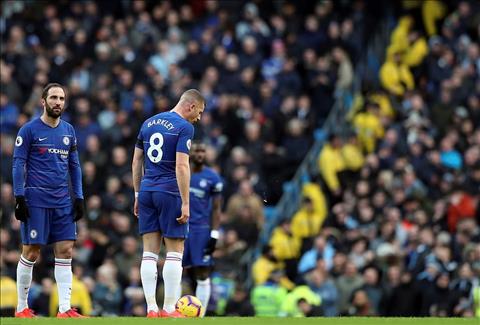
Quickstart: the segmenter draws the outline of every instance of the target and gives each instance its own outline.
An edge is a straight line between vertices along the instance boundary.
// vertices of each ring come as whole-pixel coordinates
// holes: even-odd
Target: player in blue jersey
[[[199,121],[205,106],[205,100],[197,90],[191,89],[184,92],[176,106],[170,111],[161,113],[148,118],[141,126],[134,152],[132,166],[132,174],[135,193],[134,213],[139,219],[139,231],[143,239],[143,255],[140,269],[142,284],[147,304],[147,317],[182,317],[179,313],[175,311],[175,304],[179,297],[182,272],[182,261],[184,246],[184,241],[188,233],[188,221],[190,214],[190,200],[189,196],[190,178],[189,152],[194,131],[192,123]],[[163,236],[166,249],[166,256],[162,274],[164,282],[164,301],[163,308],[160,312],[156,302],[157,262]]]
[[[185,249],[183,263],[183,267],[190,267],[196,282],[196,295],[200,300],[206,311],[211,292],[210,275],[212,264],[212,254],[215,248],[219,235],[218,229],[220,222],[223,183],[218,173],[212,169],[205,166],[206,147],[203,143],[197,142],[193,142],[191,150],[190,159],[192,171],[190,185],[190,209],[191,215],[189,223],[189,235],[185,243]]]
[[[55,259],[54,273],[58,288],[59,300],[58,318],[83,317],[70,304],[72,281],[72,252],[76,235],[76,223],[84,214],[84,204],[81,180],[82,176],[76,144],[75,129],[68,123],[60,119],[61,115],[65,108],[66,94],[64,87],[60,84],[50,83],[42,91],[42,103],[44,110],[40,118],[34,119],[22,126],[16,139],[13,157],[13,179],[14,193],[16,200],[15,217],[21,221],[22,253],[17,268],[17,280],[18,302],[15,316],[25,318],[35,317],[33,311],[28,307],[27,298],[32,279],[33,266],[40,253],[41,245],[53,244]],[[70,179],[75,200],[72,206],[69,184]]]

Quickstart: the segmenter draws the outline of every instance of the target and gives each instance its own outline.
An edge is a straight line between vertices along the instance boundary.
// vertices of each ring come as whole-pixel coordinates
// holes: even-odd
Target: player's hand
[[[74,204],[74,221],[76,222],[81,219],[84,215],[85,213],[85,209],[84,200],[79,198],[76,198]]]
[[[134,215],[138,218],[138,213],[139,209],[138,198],[135,198],[134,202],[134,206],[133,211]]]
[[[183,224],[187,223],[188,222],[190,210],[189,209],[189,204],[182,204],[181,211],[182,215],[180,217],[176,219],[178,223]]]
[[[16,196],[15,199],[16,199],[15,212],[15,218],[20,221],[22,222],[26,222],[29,217],[28,206],[27,208],[26,202],[24,196]]]

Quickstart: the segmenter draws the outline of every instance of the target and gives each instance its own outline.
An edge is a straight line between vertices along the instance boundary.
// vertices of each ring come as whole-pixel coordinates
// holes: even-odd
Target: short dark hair
[[[200,139],[196,139],[192,140],[192,146],[195,145],[207,145]]]
[[[182,94],[180,100],[195,101],[196,101],[200,103],[204,103],[206,102],[205,99],[198,90],[194,89],[188,89]]]
[[[46,99],[48,94],[48,91],[52,88],[59,87],[57,88],[62,88],[63,92],[64,90],[65,98],[67,95],[66,88],[62,85],[58,83],[48,83],[44,88],[42,92],[42,99]]]

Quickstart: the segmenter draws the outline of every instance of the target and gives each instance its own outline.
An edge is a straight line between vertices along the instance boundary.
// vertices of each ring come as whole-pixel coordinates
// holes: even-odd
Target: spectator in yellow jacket
[[[344,160],[345,166],[346,169],[353,172],[357,172],[364,166],[365,159],[360,143],[359,143],[357,135],[354,134],[349,137],[347,142],[342,146],[341,150],[342,156]]]
[[[285,268],[287,277],[294,282],[297,274],[297,264],[300,257],[301,247],[301,240],[292,234],[291,225],[291,221],[288,219],[283,219],[279,225],[274,230],[272,236],[270,240],[270,244],[272,247],[274,255],[276,259],[285,263]]]
[[[420,65],[428,54],[429,49],[426,38],[417,31],[413,29],[408,35],[408,41],[409,45],[407,49],[403,58],[403,62],[409,67],[416,67]]]
[[[322,218],[318,217],[314,208],[313,201],[310,197],[304,196],[301,201],[300,206],[296,213],[292,216],[291,228],[292,234],[296,237],[302,239],[308,237],[314,236],[319,230],[323,221]]]
[[[370,153],[374,152],[376,145],[377,140],[383,137],[384,133],[384,129],[379,117],[379,107],[377,103],[371,102],[367,102],[363,111],[359,113],[354,117],[353,124],[359,140],[362,147],[365,152]]]
[[[289,219],[284,219],[274,230],[270,241],[270,245],[272,246],[274,256],[280,261],[283,261],[291,259],[298,259],[300,256],[300,249],[301,243],[299,238],[293,236],[291,227],[291,223]]]
[[[438,0],[429,0],[427,1],[423,1],[422,6],[422,14],[424,26],[428,36],[430,36],[438,34],[437,28],[436,24],[437,20],[442,19],[447,14],[447,9],[445,5],[442,1]]]
[[[390,46],[393,46],[399,50],[404,51],[409,47],[408,39],[408,35],[413,25],[413,18],[410,16],[404,16],[399,19],[399,21],[397,25],[392,32],[390,40]]]
[[[291,229],[294,236],[302,241],[302,251],[310,248],[313,242],[313,238],[319,233],[325,219],[325,215],[321,215],[316,212],[314,208],[313,202],[311,198],[307,196],[303,198],[301,207],[294,215],[292,219]]]
[[[403,52],[404,51],[393,45],[387,49],[387,59],[380,69],[380,78],[381,84],[387,91],[396,96],[402,96],[406,90],[413,90],[415,85],[413,76],[407,65],[401,61]]]
[[[304,184],[302,188],[302,197],[308,197],[312,200],[313,206],[315,213],[319,215],[323,218],[326,218],[327,212],[327,205],[326,201],[325,196],[320,186],[317,182],[310,182]]]
[[[80,312],[84,315],[90,315],[92,311],[92,303],[90,295],[87,286],[77,278],[77,277],[74,273],[73,277],[71,295],[71,303],[72,307],[78,308]],[[58,306],[58,291],[55,283],[50,299],[50,316],[53,317],[57,314]]]
[[[391,103],[390,99],[388,95],[383,89],[379,89],[379,90],[370,94],[369,93],[368,100],[369,100],[378,104],[380,108],[380,114],[382,118],[386,118],[393,119],[396,115],[393,107]]]
[[[17,293],[16,282],[8,276],[3,276],[3,274],[0,278],[0,316],[4,317],[7,316],[13,316],[17,305]]]
[[[342,172],[345,168],[344,162],[341,153],[341,145],[342,145],[340,137],[334,135],[330,135],[328,143],[325,144],[320,153],[318,162],[319,164],[319,170],[325,183],[326,183],[329,192],[335,196],[339,196],[341,193],[341,184],[338,175],[338,173]]]
[[[310,304],[317,306],[321,305],[322,300],[320,296],[313,291],[306,285],[302,285],[297,287],[288,294],[285,298],[281,307],[280,316],[285,317],[285,316],[292,317],[300,317],[304,316],[300,310],[297,303],[302,298],[306,300]]]
[[[272,246],[268,245],[263,248],[262,254],[254,263],[252,267],[252,274],[255,285],[261,285],[265,283],[270,277],[273,272],[281,271],[284,270],[284,263],[279,261],[273,256],[273,251]],[[296,285],[283,274],[279,279],[279,284],[283,287],[289,290],[293,289]]]

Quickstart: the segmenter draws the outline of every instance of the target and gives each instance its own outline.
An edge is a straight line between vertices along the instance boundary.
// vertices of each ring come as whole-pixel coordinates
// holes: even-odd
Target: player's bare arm
[[[182,202],[182,209],[181,207],[182,215],[176,220],[182,224],[187,223],[190,215],[189,202],[190,175],[189,155],[181,152],[176,152],[176,171],[177,181]]]
[[[220,226],[221,207],[222,205],[222,197],[219,195],[213,199],[212,219],[211,226],[212,230],[218,230]]]
[[[132,164],[132,171],[133,185],[135,193],[134,210],[134,215],[138,217],[138,193],[140,189],[140,184],[143,174],[144,154],[143,150],[136,147],[134,151],[133,159]]]

